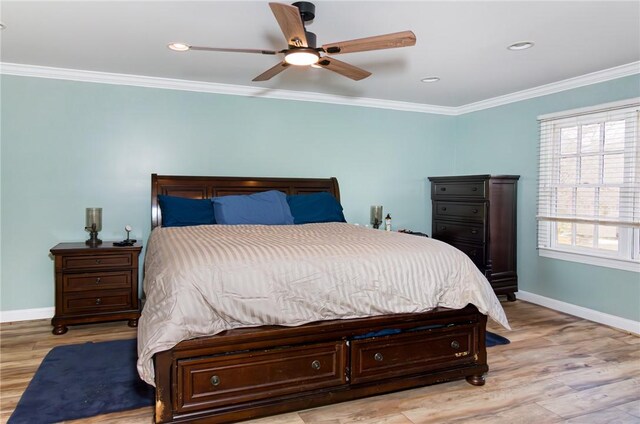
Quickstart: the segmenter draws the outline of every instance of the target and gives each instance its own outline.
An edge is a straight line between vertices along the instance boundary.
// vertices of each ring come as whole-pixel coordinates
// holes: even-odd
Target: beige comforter
[[[138,371],[143,380],[154,385],[153,354],[170,348],[182,340],[213,334],[232,328],[265,325],[295,326],[320,320],[353,318],[393,313],[424,312],[436,307],[462,308],[470,303],[508,329],[508,323],[501,306],[487,281],[465,254],[447,244],[428,238],[364,228],[344,223],[328,223],[284,226],[219,225],[186,227],[156,228],[151,234],[146,252],[144,288],[147,299],[139,322],[138,341]]]

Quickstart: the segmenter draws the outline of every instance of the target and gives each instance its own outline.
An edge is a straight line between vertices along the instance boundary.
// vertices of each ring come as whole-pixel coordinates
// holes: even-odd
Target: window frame
[[[609,187],[619,188],[621,193],[631,193],[637,203],[639,194],[625,185],[634,180],[640,183],[640,142],[639,138],[640,118],[637,112],[631,123],[635,124],[633,144],[630,149],[627,144],[628,140],[625,134],[623,147],[607,152],[604,137],[606,122],[613,122],[617,119],[606,117],[606,113],[611,110],[633,108],[637,111],[640,104],[640,98],[627,100],[540,116],[540,147],[546,142],[544,154],[541,150],[539,159],[538,214],[538,246],[539,256],[631,271],[640,272],[640,228],[597,222],[599,217],[598,206],[601,189]],[[578,214],[577,190],[581,188],[595,188],[594,203],[590,216],[585,218],[593,227],[591,247],[576,245],[576,227],[582,219]],[[630,180],[629,173],[624,169],[623,180],[619,183],[605,183],[605,156],[623,153],[623,162],[626,166],[630,158],[634,165],[631,171],[633,175]],[[594,123],[601,124],[596,151],[582,151],[582,127]],[[597,182],[585,184],[581,182],[583,157],[598,157]],[[601,225],[616,228],[618,242],[617,251],[599,248]],[[558,190],[563,188],[571,190],[571,211],[566,219],[558,216]],[[562,153],[562,129],[577,127],[575,152]],[[576,161],[574,179],[572,183],[561,182],[561,159],[574,157]],[[558,243],[558,225],[562,222],[571,223],[572,245]],[[545,216],[541,212],[542,208],[553,210]],[[547,199],[541,204],[540,196]],[[544,168],[546,177],[541,176]],[[575,116],[580,116],[579,120],[574,120]]]

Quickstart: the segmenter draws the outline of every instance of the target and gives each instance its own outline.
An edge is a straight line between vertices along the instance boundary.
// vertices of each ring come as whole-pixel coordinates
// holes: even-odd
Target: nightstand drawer
[[[102,311],[119,310],[132,309],[132,303],[131,292],[128,290],[103,290],[103,291],[71,293],[64,295],[63,302],[63,313],[94,313]]]
[[[435,220],[433,230],[432,228],[433,237],[439,240],[464,239],[474,242],[483,243],[485,240],[485,233],[484,224],[467,224],[459,222],[441,221]]]
[[[67,270],[99,268],[118,267],[130,267],[132,264],[132,259],[131,255],[125,254],[120,255],[102,255],[80,256],[65,256],[63,259],[63,269]]]
[[[477,181],[473,182],[435,182],[432,186],[432,199],[459,197],[478,198],[485,198],[485,185],[483,181]]]
[[[131,287],[132,278],[131,271],[116,271],[114,272],[87,273],[77,274],[65,274],[63,277],[63,288],[64,292],[86,291],[109,289],[127,288]]]
[[[434,218],[447,218],[451,219],[453,218],[465,221],[472,221],[483,222],[485,215],[485,202],[454,202],[434,201]]]
[[[351,383],[355,384],[401,376],[419,373],[438,367],[442,367],[442,363],[449,363],[453,366],[460,363],[473,362],[478,349],[478,343],[476,334],[472,325],[462,325],[458,327],[444,330],[410,332],[385,337],[357,340],[352,342],[351,371]],[[429,346],[428,355],[425,349],[425,345]]]

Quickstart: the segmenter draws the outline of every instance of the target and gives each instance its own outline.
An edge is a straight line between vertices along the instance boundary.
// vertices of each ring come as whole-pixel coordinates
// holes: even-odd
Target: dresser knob
[[[382,354],[378,352],[374,356],[374,360],[379,361],[377,362],[382,362],[383,360],[384,359]]]
[[[319,370],[321,368],[321,364],[319,360],[315,360],[311,363],[311,367],[315,370]]]
[[[447,227],[445,226],[441,226],[440,230],[441,229],[442,230],[446,230]]]
[[[95,283],[98,284],[101,282],[101,277],[97,277]]]
[[[97,259],[95,260],[96,264],[100,264],[101,262],[101,260],[99,259]]]
[[[442,191],[446,191],[446,187],[441,187],[440,190]]]
[[[210,381],[213,386],[218,386],[220,383],[221,382],[219,377],[216,375],[215,375],[211,377]]]
[[[479,232],[475,229],[474,229],[472,230],[471,231],[472,234],[476,234]]]
[[[472,189],[472,191],[476,192],[478,189],[478,188],[474,186]]]
[[[102,302],[101,298],[97,298],[95,302],[96,305],[100,305]]]
[[[446,207],[442,207],[441,209],[442,211],[446,211],[448,209]]]
[[[451,342],[451,347],[454,349],[458,349],[460,346],[459,342],[455,340]]]
[[[473,209],[472,210],[473,213],[478,213],[479,210],[475,208]]]
[[[475,257],[477,253],[476,250],[473,250],[469,252],[469,255],[473,257]]]

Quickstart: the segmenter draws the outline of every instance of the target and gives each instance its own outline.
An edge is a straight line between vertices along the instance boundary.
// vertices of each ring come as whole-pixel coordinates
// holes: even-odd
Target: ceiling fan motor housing
[[[299,1],[301,2],[296,2],[291,5],[298,8],[303,21],[305,22],[312,21],[315,17],[315,6],[312,2]]]

